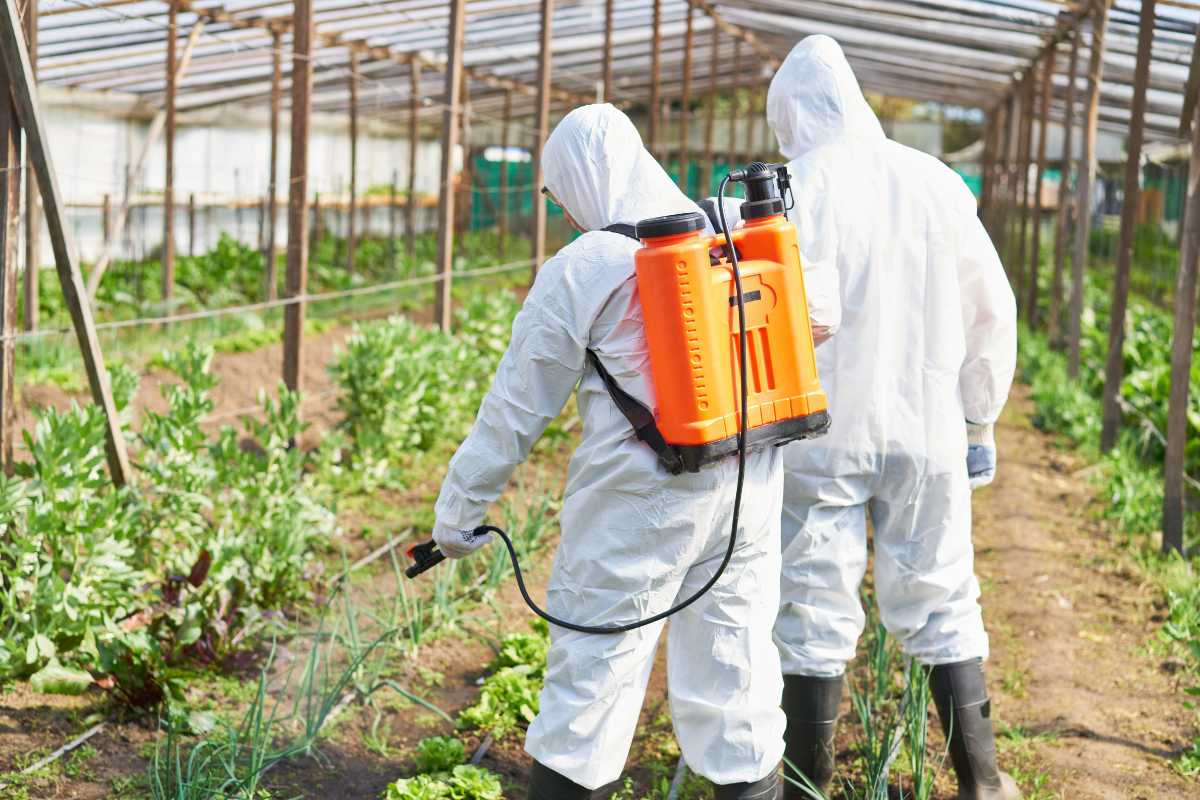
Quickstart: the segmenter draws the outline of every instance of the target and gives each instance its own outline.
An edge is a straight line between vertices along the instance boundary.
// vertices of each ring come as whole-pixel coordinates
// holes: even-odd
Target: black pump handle
[[[407,550],[407,555],[415,562],[405,570],[406,577],[412,579],[441,563],[447,558],[437,547],[436,542],[432,539],[416,545]]]

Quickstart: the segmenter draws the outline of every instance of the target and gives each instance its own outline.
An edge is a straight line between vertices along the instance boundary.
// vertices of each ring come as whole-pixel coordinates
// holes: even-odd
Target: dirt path
[[[1026,773],[1048,772],[1043,797],[1168,799],[1200,796],[1200,787],[1175,773],[1168,762],[1195,735],[1194,718],[1183,706],[1184,696],[1173,675],[1173,664],[1152,656],[1148,647],[1161,624],[1160,594],[1140,581],[1116,546],[1111,530],[1097,520],[1084,463],[1030,425],[1031,404],[1018,389],[997,434],[1001,465],[995,485],[975,495],[975,541],[985,614],[992,645],[989,673],[995,712],[1002,725],[1020,726],[1021,733],[1009,738],[1007,760]]]

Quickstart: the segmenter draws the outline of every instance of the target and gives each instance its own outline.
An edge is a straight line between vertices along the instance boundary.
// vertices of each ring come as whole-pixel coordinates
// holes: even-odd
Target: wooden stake
[[[393,273],[396,269],[397,250],[396,245],[399,233],[398,228],[397,198],[398,172],[393,169],[389,191],[389,201],[388,212],[389,232],[387,253],[389,268]]]
[[[1021,137],[1018,158],[1018,190],[1019,194],[1018,247],[1017,274],[1016,279],[1018,300],[1023,297],[1028,264],[1029,246],[1028,226],[1030,214],[1030,187],[1029,172],[1032,161],[1033,104],[1037,70],[1037,63],[1030,65],[1029,71],[1022,85]]]
[[[166,55],[166,72],[165,167],[165,185],[163,201],[163,233],[161,266],[162,270],[162,297],[169,313],[174,292],[175,268],[174,215],[174,160],[176,127],[177,71],[176,45],[178,33],[178,0],[168,0],[168,25]]]
[[[1070,228],[1069,178],[1072,165],[1079,41],[1080,35],[1077,29],[1072,38],[1069,66],[1069,80],[1065,100],[1064,137],[1060,177],[1055,244],[1055,261],[1049,309],[1049,333],[1052,344],[1058,347],[1062,339],[1061,320],[1066,253]]]
[[[714,144],[716,117],[719,42],[720,30],[718,26],[714,25],[711,32],[711,47],[709,63],[709,75],[705,127],[705,143],[703,173],[703,182],[700,188],[700,194],[705,195],[713,190],[714,153]]]
[[[995,165],[996,132],[997,124],[997,112],[994,108],[985,112],[982,135],[983,145],[981,171],[981,188],[978,212],[986,230],[992,235],[991,216],[991,196],[995,183],[992,172]]]
[[[687,10],[684,46],[683,81],[681,91],[681,106],[679,122],[679,184],[682,191],[690,196],[690,170],[689,147],[691,90],[694,41],[694,8],[689,4]]]
[[[648,149],[655,158],[661,161],[662,155],[659,150],[659,132],[661,113],[660,76],[661,68],[661,0],[653,0],[653,5],[651,39],[650,90],[648,105],[649,124],[648,139]]]
[[[509,172],[508,151],[510,144],[510,130],[512,106],[512,90],[506,90],[504,97],[503,113],[501,124],[501,144],[502,158],[500,162],[499,190],[500,194],[498,227],[499,235],[499,253],[502,263],[506,257],[509,225],[508,215],[510,203],[509,198]],[[610,14],[612,0],[608,0],[608,8]]]
[[[1092,35],[1089,54],[1088,89],[1085,101],[1084,135],[1077,176],[1075,240],[1071,268],[1072,280],[1068,345],[1068,375],[1073,378],[1078,377],[1081,357],[1081,327],[1082,323],[1084,276],[1087,261],[1091,216],[1091,189],[1096,169],[1096,153],[1100,92],[1103,75],[1103,61],[1110,0],[1093,0]]]
[[[346,271],[352,275],[355,270],[356,239],[357,185],[358,110],[359,57],[356,50],[350,50],[349,102],[350,156],[349,199],[347,230],[347,252]]]
[[[603,98],[605,102],[611,102],[614,94],[614,88],[612,65],[612,45],[614,0],[605,0],[605,19],[604,40],[602,52],[602,66]]]
[[[3,84],[10,87],[18,118],[27,139],[27,153],[30,164],[36,175],[64,301],[80,344],[81,354],[94,401],[103,409],[106,421],[106,452],[112,480],[119,486],[130,483],[132,475],[108,378],[78,265],[73,260],[74,247],[69,229],[64,223],[62,201],[50,152],[44,123],[40,114],[28,52],[20,28],[20,16],[13,0],[3,0],[4,4],[0,17],[0,53],[3,57],[5,74]]]
[[[277,222],[278,215],[277,202],[278,195],[277,170],[279,143],[279,133],[282,98],[282,32],[275,28],[272,32],[272,78],[270,108],[270,159],[268,177],[268,218],[265,275],[266,297],[269,302],[277,298],[277,255],[278,251]]]
[[[1037,306],[1041,248],[1041,227],[1043,211],[1042,190],[1046,166],[1046,156],[1050,107],[1053,101],[1053,79],[1056,62],[1056,51],[1052,48],[1047,52],[1042,72],[1042,78],[1038,140],[1036,177],[1033,189],[1034,193],[1034,207],[1032,225],[1032,247],[1028,273],[1029,277],[1028,292],[1026,302],[1026,316],[1031,329],[1038,328],[1038,311]]]
[[[287,298],[301,298],[307,291],[307,228],[308,144],[311,107],[312,71],[311,50],[313,34],[312,0],[293,0],[293,52],[291,102],[291,150],[289,184],[287,263],[285,290]],[[286,305],[284,315],[283,373],[285,383],[292,391],[300,391],[302,384],[302,357],[305,304],[301,301]]]
[[[39,209],[37,183],[32,174],[27,171],[25,179],[26,187],[25,210],[25,267],[24,290],[24,330],[28,332],[36,330],[39,310],[39,297],[38,284],[40,260],[40,238],[42,219]],[[35,80],[37,71],[38,33],[38,23],[39,15],[38,0],[26,0],[25,17],[25,33]]]
[[[189,193],[187,214],[188,218],[189,244],[189,256],[194,257],[196,253],[195,247],[196,243],[196,205],[194,193]]]
[[[533,144],[534,174],[533,190],[534,204],[534,251],[533,278],[546,257],[546,232],[547,214],[546,199],[539,193],[545,182],[544,168],[542,162],[542,151],[549,133],[549,127],[552,61],[552,31],[554,0],[541,0],[541,24],[538,75],[537,118],[535,140]]]
[[[1011,274],[1008,257],[1009,232],[1012,204],[1015,196],[1013,185],[1013,134],[1014,116],[1016,112],[1016,98],[1014,93],[1010,92],[1003,101],[1002,112],[1003,123],[999,132],[1000,144],[998,154],[999,163],[995,207],[994,238],[997,251],[1003,255],[1006,268]]]
[[[740,106],[740,94],[742,68],[741,39],[735,39],[734,46],[734,76],[733,76],[728,128],[729,136],[727,161],[729,169],[735,169],[739,160],[739,154],[737,141],[738,121]]]
[[[21,205],[21,131],[16,111],[6,93],[0,94],[0,338],[0,396],[0,467],[7,476],[13,474],[15,410],[15,341],[12,337],[17,334],[16,303]]]
[[[1200,266],[1200,103],[1196,103],[1191,128],[1191,156],[1184,214],[1180,238],[1180,266],[1176,284],[1166,451],[1164,470],[1163,552],[1184,552],[1184,530],[1185,508],[1184,476],[1187,442],[1190,426],[1188,416],[1189,386],[1193,356],[1192,345],[1196,322],[1197,271]],[[1200,44],[1195,59],[1200,65]]]
[[[310,252],[314,251],[320,245],[322,233],[322,210],[320,192],[315,193],[312,209],[312,216],[310,242]]]
[[[444,332],[451,328],[451,296],[455,211],[455,194],[453,160],[459,142],[463,50],[465,30],[465,0],[449,0],[450,5],[447,50],[447,67],[445,80],[438,218],[438,249],[437,253],[439,280],[435,300],[435,319]]]
[[[107,193],[103,195],[101,210],[101,220],[103,239],[104,245],[110,245],[112,236],[112,213],[111,196]]]
[[[419,140],[419,117],[421,100],[420,83],[421,66],[419,60],[413,59],[410,63],[410,107],[409,130],[409,162],[407,191],[405,211],[406,219],[406,250],[409,267],[414,276],[417,270],[416,257],[416,215],[417,205],[416,182]]]
[[[1123,344],[1126,312],[1130,283],[1133,238],[1137,221],[1140,193],[1141,154],[1144,137],[1146,102],[1154,28],[1156,0],[1142,0],[1139,27],[1138,50],[1134,81],[1134,92],[1131,110],[1131,124],[1126,150],[1126,169],[1119,243],[1109,322],[1109,334],[1103,395],[1103,413],[1100,452],[1108,452],[1116,443],[1121,420],[1121,411],[1118,401],[1120,387],[1124,374]]]

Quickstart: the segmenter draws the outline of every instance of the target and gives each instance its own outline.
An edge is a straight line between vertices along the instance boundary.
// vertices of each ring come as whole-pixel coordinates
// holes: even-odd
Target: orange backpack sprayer
[[[643,220],[636,227],[636,236],[644,245],[635,255],[639,294],[659,411],[658,415],[621,389],[592,351],[587,354],[614,401],[633,427],[635,435],[655,451],[661,466],[670,473],[697,472],[705,465],[736,454],[738,473],[729,543],[722,563],[707,583],[689,598],[658,614],[627,624],[599,626],[580,625],[554,617],[537,606],[527,592],[514,546],[505,531],[487,524],[477,528],[475,534],[496,533],[506,544],[522,598],[537,615],[558,626],[587,633],[621,633],[659,621],[694,603],[720,579],[735,549],[747,453],[821,435],[830,427],[827,400],[819,382],[795,227],[785,218],[785,199],[790,193],[786,166],[756,163],[727,175],[720,184],[717,207],[723,236],[704,236],[704,216],[694,211]],[[729,181],[745,183],[747,197],[741,208],[743,227],[732,232],[724,217],[723,196]],[[432,540],[407,551],[414,562],[405,572],[412,579],[445,559]],[[608,229],[627,234],[626,225]]]

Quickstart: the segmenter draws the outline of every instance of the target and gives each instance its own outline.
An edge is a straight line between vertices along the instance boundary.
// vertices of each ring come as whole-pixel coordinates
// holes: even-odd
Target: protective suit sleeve
[[[797,228],[809,315],[815,343],[820,344],[834,335],[840,326],[841,318],[840,279],[838,269],[838,255],[839,251],[836,200],[828,185],[823,171],[807,168],[803,159],[788,165],[793,177],[794,206],[788,215]]]
[[[1007,399],[1015,371],[1017,326],[1015,299],[998,255],[981,222],[972,214],[968,220],[960,251],[959,270],[962,316],[966,347],[964,361],[960,371],[959,384],[966,421],[978,424],[995,423]]]
[[[451,460],[435,508],[437,524],[465,531],[477,527],[484,519],[488,506],[498,498],[516,466],[523,462],[548,424],[561,412],[583,372],[590,328],[597,311],[594,304],[607,298],[598,299],[569,286],[563,270],[568,256],[562,251],[541,268],[535,284],[513,324],[511,340],[481,406],[472,429]]]

